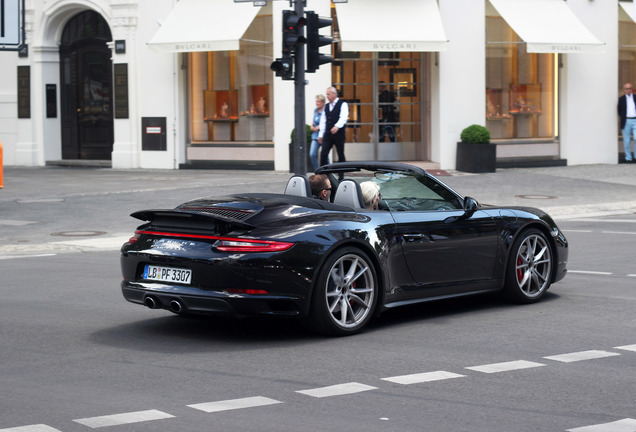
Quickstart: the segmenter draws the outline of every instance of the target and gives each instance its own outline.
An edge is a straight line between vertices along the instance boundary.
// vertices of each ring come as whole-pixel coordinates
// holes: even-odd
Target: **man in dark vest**
[[[320,127],[318,140],[321,144],[320,165],[326,165],[331,148],[335,145],[339,162],[346,161],[344,152],[345,138],[345,128],[349,113],[348,104],[338,98],[337,90],[333,86],[327,88],[326,95],[328,102],[323,110],[320,122]]]
[[[636,101],[633,94],[632,83],[626,83],[623,87],[625,94],[619,98],[617,107],[620,118],[620,127],[622,131],[625,156],[625,161],[629,163],[634,162],[631,150],[631,138],[633,134],[636,143]]]

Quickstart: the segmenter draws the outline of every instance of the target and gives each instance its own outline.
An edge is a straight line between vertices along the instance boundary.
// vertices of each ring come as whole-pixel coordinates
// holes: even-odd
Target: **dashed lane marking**
[[[336,396],[351,394],[377,389],[377,387],[370,386],[354,382],[341,384],[336,385],[312,389],[297,391],[295,392],[299,393],[317,398]]]
[[[624,419],[608,423],[580,427],[572,429],[568,429],[567,432],[636,432],[636,420],[629,418]]]
[[[271,405],[283,403],[283,402],[265,397],[259,396],[252,397],[237,399],[204,403],[188,405],[188,407],[209,413],[231,410],[255,407]]]
[[[608,234],[627,235],[636,235],[636,232],[629,232],[611,231],[601,231],[602,234]]]
[[[432,372],[420,373],[398,376],[383,378],[381,378],[382,380],[405,385],[416,384],[420,383],[437,381],[455,378],[466,377],[463,375],[445,371],[436,371]]]
[[[499,363],[490,364],[470,367],[466,367],[466,369],[472,370],[485,373],[497,373],[517,370],[533,368],[538,367],[545,366],[545,364],[522,360],[517,360],[519,361],[514,361]]]
[[[0,225],[11,226],[22,226],[36,223],[35,221],[15,220],[4,220],[0,219]]]
[[[582,274],[597,275],[606,275],[604,276],[612,275],[612,273],[610,272],[590,271],[578,270],[568,270],[568,273]]]
[[[157,410],[147,410],[136,412],[127,413],[80,419],[73,420],[76,422],[91,428],[97,428],[106,427],[129,424],[162,419],[174,418],[176,416]]]
[[[634,345],[629,345],[614,347],[615,349],[619,349],[623,350],[636,352],[636,344],[632,344]]]
[[[596,359],[615,356],[619,356],[621,354],[612,352],[596,350],[590,350],[588,351],[584,351],[565,354],[556,355],[544,357],[543,358],[560,362],[567,363]]]
[[[61,432],[58,430],[43,424],[35,424],[37,425],[32,425],[17,427],[12,428],[0,429],[0,432]]]

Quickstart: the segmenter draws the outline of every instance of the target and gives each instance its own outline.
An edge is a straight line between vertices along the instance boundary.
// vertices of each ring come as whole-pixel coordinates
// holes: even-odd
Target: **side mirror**
[[[475,212],[478,209],[479,205],[477,201],[474,198],[470,197],[465,197],[464,202],[464,217],[466,218],[470,218]]]

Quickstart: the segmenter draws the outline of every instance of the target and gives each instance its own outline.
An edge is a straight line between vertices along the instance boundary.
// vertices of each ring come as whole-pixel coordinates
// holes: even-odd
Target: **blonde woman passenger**
[[[379,206],[380,197],[380,191],[379,186],[375,183],[371,181],[365,181],[360,184],[361,189],[366,208],[369,210],[377,210]]]

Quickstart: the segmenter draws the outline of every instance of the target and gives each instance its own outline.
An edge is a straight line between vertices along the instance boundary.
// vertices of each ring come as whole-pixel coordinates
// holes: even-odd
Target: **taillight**
[[[214,246],[217,250],[227,252],[241,252],[245,253],[254,252],[275,252],[284,251],[292,247],[294,243],[257,240],[245,240],[229,238],[221,238]]]
[[[128,241],[132,243],[136,242],[140,235],[144,234],[156,236],[173,237],[190,238],[208,240],[217,240],[213,246],[216,250],[224,252],[238,252],[242,253],[259,252],[277,252],[284,251],[292,247],[295,243],[263,240],[251,240],[207,235],[187,234],[165,232],[137,230],[135,236]]]
[[[128,243],[132,244],[137,242],[140,236],[141,232],[139,231],[135,231],[135,233],[130,239],[129,237]]]
[[[266,290],[258,289],[227,289],[226,291],[230,294],[239,294],[258,295],[266,295],[270,293]]]

